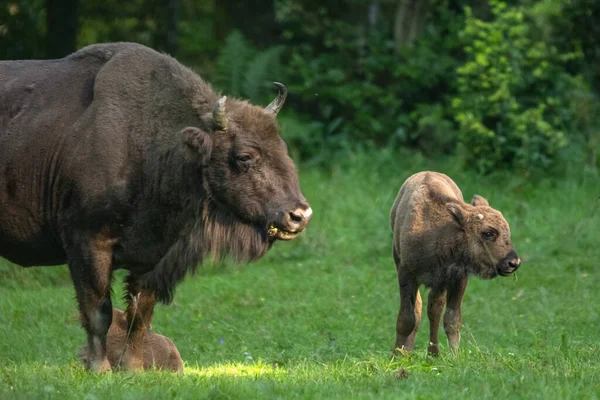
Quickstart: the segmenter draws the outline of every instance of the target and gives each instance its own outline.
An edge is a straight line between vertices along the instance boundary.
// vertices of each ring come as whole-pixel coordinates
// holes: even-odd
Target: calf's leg
[[[97,373],[110,371],[111,367],[106,355],[106,335],[112,321],[112,304],[110,294],[112,253],[113,240],[99,235],[76,249],[70,251],[69,269],[75,288],[83,327],[87,331],[89,355],[86,367]]]
[[[154,293],[150,292],[143,288],[137,275],[132,273],[126,278],[127,288],[127,296],[128,306],[126,310],[127,318],[128,333],[125,351],[123,358],[122,367],[131,371],[138,371],[144,368],[143,353],[144,336],[151,325],[153,317],[153,313],[156,300]]]
[[[404,276],[405,269],[401,262],[399,254],[394,244],[393,251],[393,256],[396,267],[398,279],[400,295],[400,308],[396,325],[396,340],[393,353],[398,354],[399,350],[412,351],[416,333],[420,324],[422,303],[420,294],[418,290],[419,284],[414,279]]]
[[[452,352],[456,353],[458,350],[460,342],[460,331],[462,327],[462,321],[461,310],[462,300],[467,286],[468,278],[465,277],[448,285],[447,292],[447,308],[444,317],[444,329],[448,338],[449,346]]]
[[[422,301],[421,296],[419,290],[417,290],[416,295],[415,303],[414,307],[415,323],[413,330],[408,337],[404,346],[408,351],[414,349],[414,345],[415,337],[420,325],[421,320],[422,308]]]
[[[400,290],[400,308],[397,319],[396,328],[396,342],[393,350],[397,353],[399,350],[412,351],[414,346],[414,338],[420,322],[420,315],[421,301],[418,289],[418,284],[413,280],[399,282]],[[415,313],[416,309],[418,309],[419,313]]]
[[[430,324],[430,336],[428,348],[428,352],[433,355],[439,355],[439,344],[438,335],[440,320],[444,309],[446,298],[445,290],[441,290],[431,289],[428,297],[427,312]]]

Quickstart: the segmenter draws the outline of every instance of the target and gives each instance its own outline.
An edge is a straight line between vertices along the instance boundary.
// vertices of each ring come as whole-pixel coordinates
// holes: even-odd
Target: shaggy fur
[[[487,280],[498,275],[506,276],[515,272],[521,263],[512,246],[509,226],[500,212],[490,207],[486,199],[476,194],[470,205],[464,202],[461,191],[449,177],[443,174],[429,171],[418,173],[408,178],[402,186],[391,210],[390,219],[393,235],[393,254],[397,270],[401,303],[397,321],[395,350],[413,350],[414,338],[420,323],[422,301],[419,292],[420,284],[430,288],[427,311],[430,322],[430,341],[428,349],[430,353],[438,354],[438,330],[441,317],[445,305],[444,327],[452,350],[457,350],[460,341],[461,317],[461,304],[469,275],[476,275]]]
[[[112,270],[122,268],[129,270],[126,314],[134,329],[129,341],[143,341],[143,333],[151,323],[155,301],[171,302],[176,284],[208,257],[219,259],[229,256],[243,263],[263,257],[276,239],[291,239],[305,229],[312,212],[300,190],[296,169],[280,136],[274,112],[241,100],[220,97],[205,81],[170,57],[131,42],[89,46],[61,60],[0,62],[0,255],[22,266],[69,264],[91,353],[90,368],[99,372],[111,369],[105,355],[105,342],[112,315],[110,292]],[[142,369],[141,347],[130,342],[125,359],[126,369]],[[218,124],[212,113],[218,104]]]
[[[167,337],[148,330],[143,341],[143,369],[153,369],[168,370],[183,373],[183,362],[179,352],[173,342]],[[110,364],[113,369],[117,369],[123,353],[123,349],[125,345],[128,331],[127,316],[123,311],[113,308],[113,313],[112,322],[107,335],[107,357]],[[78,358],[85,364],[89,364],[90,350],[88,346],[83,346],[78,353]]]

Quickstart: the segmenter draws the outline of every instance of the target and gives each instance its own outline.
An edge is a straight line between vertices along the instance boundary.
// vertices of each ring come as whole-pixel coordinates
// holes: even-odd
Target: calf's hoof
[[[82,346],[77,355],[78,360],[79,360],[84,364],[84,368],[91,371],[95,373],[103,373],[112,371],[111,365],[108,359],[105,357],[103,361],[97,360],[90,360],[90,356],[89,351],[87,346]]]
[[[128,356],[126,352],[119,366],[119,369],[125,371],[138,373],[144,370],[144,360],[140,357],[134,357]]]
[[[409,355],[411,353],[412,349],[407,349],[406,346],[402,346],[400,347],[395,347],[392,351],[392,358],[397,357],[405,357]]]
[[[110,364],[107,358],[103,358],[105,359],[101,361],[91,361],[89,364],[89,369],[93,372],[99,374],[110,372],[112,371],[111,365]]]

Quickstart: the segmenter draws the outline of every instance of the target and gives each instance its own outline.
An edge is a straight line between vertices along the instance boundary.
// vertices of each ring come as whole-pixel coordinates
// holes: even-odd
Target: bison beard
[[[215,207],[208,206],[202,217],[196,220],[191,227],[189,235],[182,235],[178,241],[171,247],[155,268],[142,277],[142,284],[148,289],[156,293],[157,299],[164,304],[172,302],[176,286],[188,273],[194,274],[207,256],[214,260],[221,261],[231,256],[236,262],[253,262],[264,256],[273,244],[273,240],[269,238],[265,229],[242,222],[230,212],[226,213]]]

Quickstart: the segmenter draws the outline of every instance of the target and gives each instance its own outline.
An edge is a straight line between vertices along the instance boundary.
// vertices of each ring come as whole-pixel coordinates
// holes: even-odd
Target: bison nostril
[[[295,222],[298,223],[302,222],[303,218],[304,220],[304,215],[300,210],[296,210],[289,213],[290,219]]]
[[[517,268],[519,267],[521,262],[520,258],[517,258],[512,260],[507,264],[513,268]]]
[[[302,230],[306,226],[312,215],[312,209],[309,207],[305,209],[303,208],[298,208],[288,213],[287,220],[288,223],[291,224],[290,229],[298,229]]]

